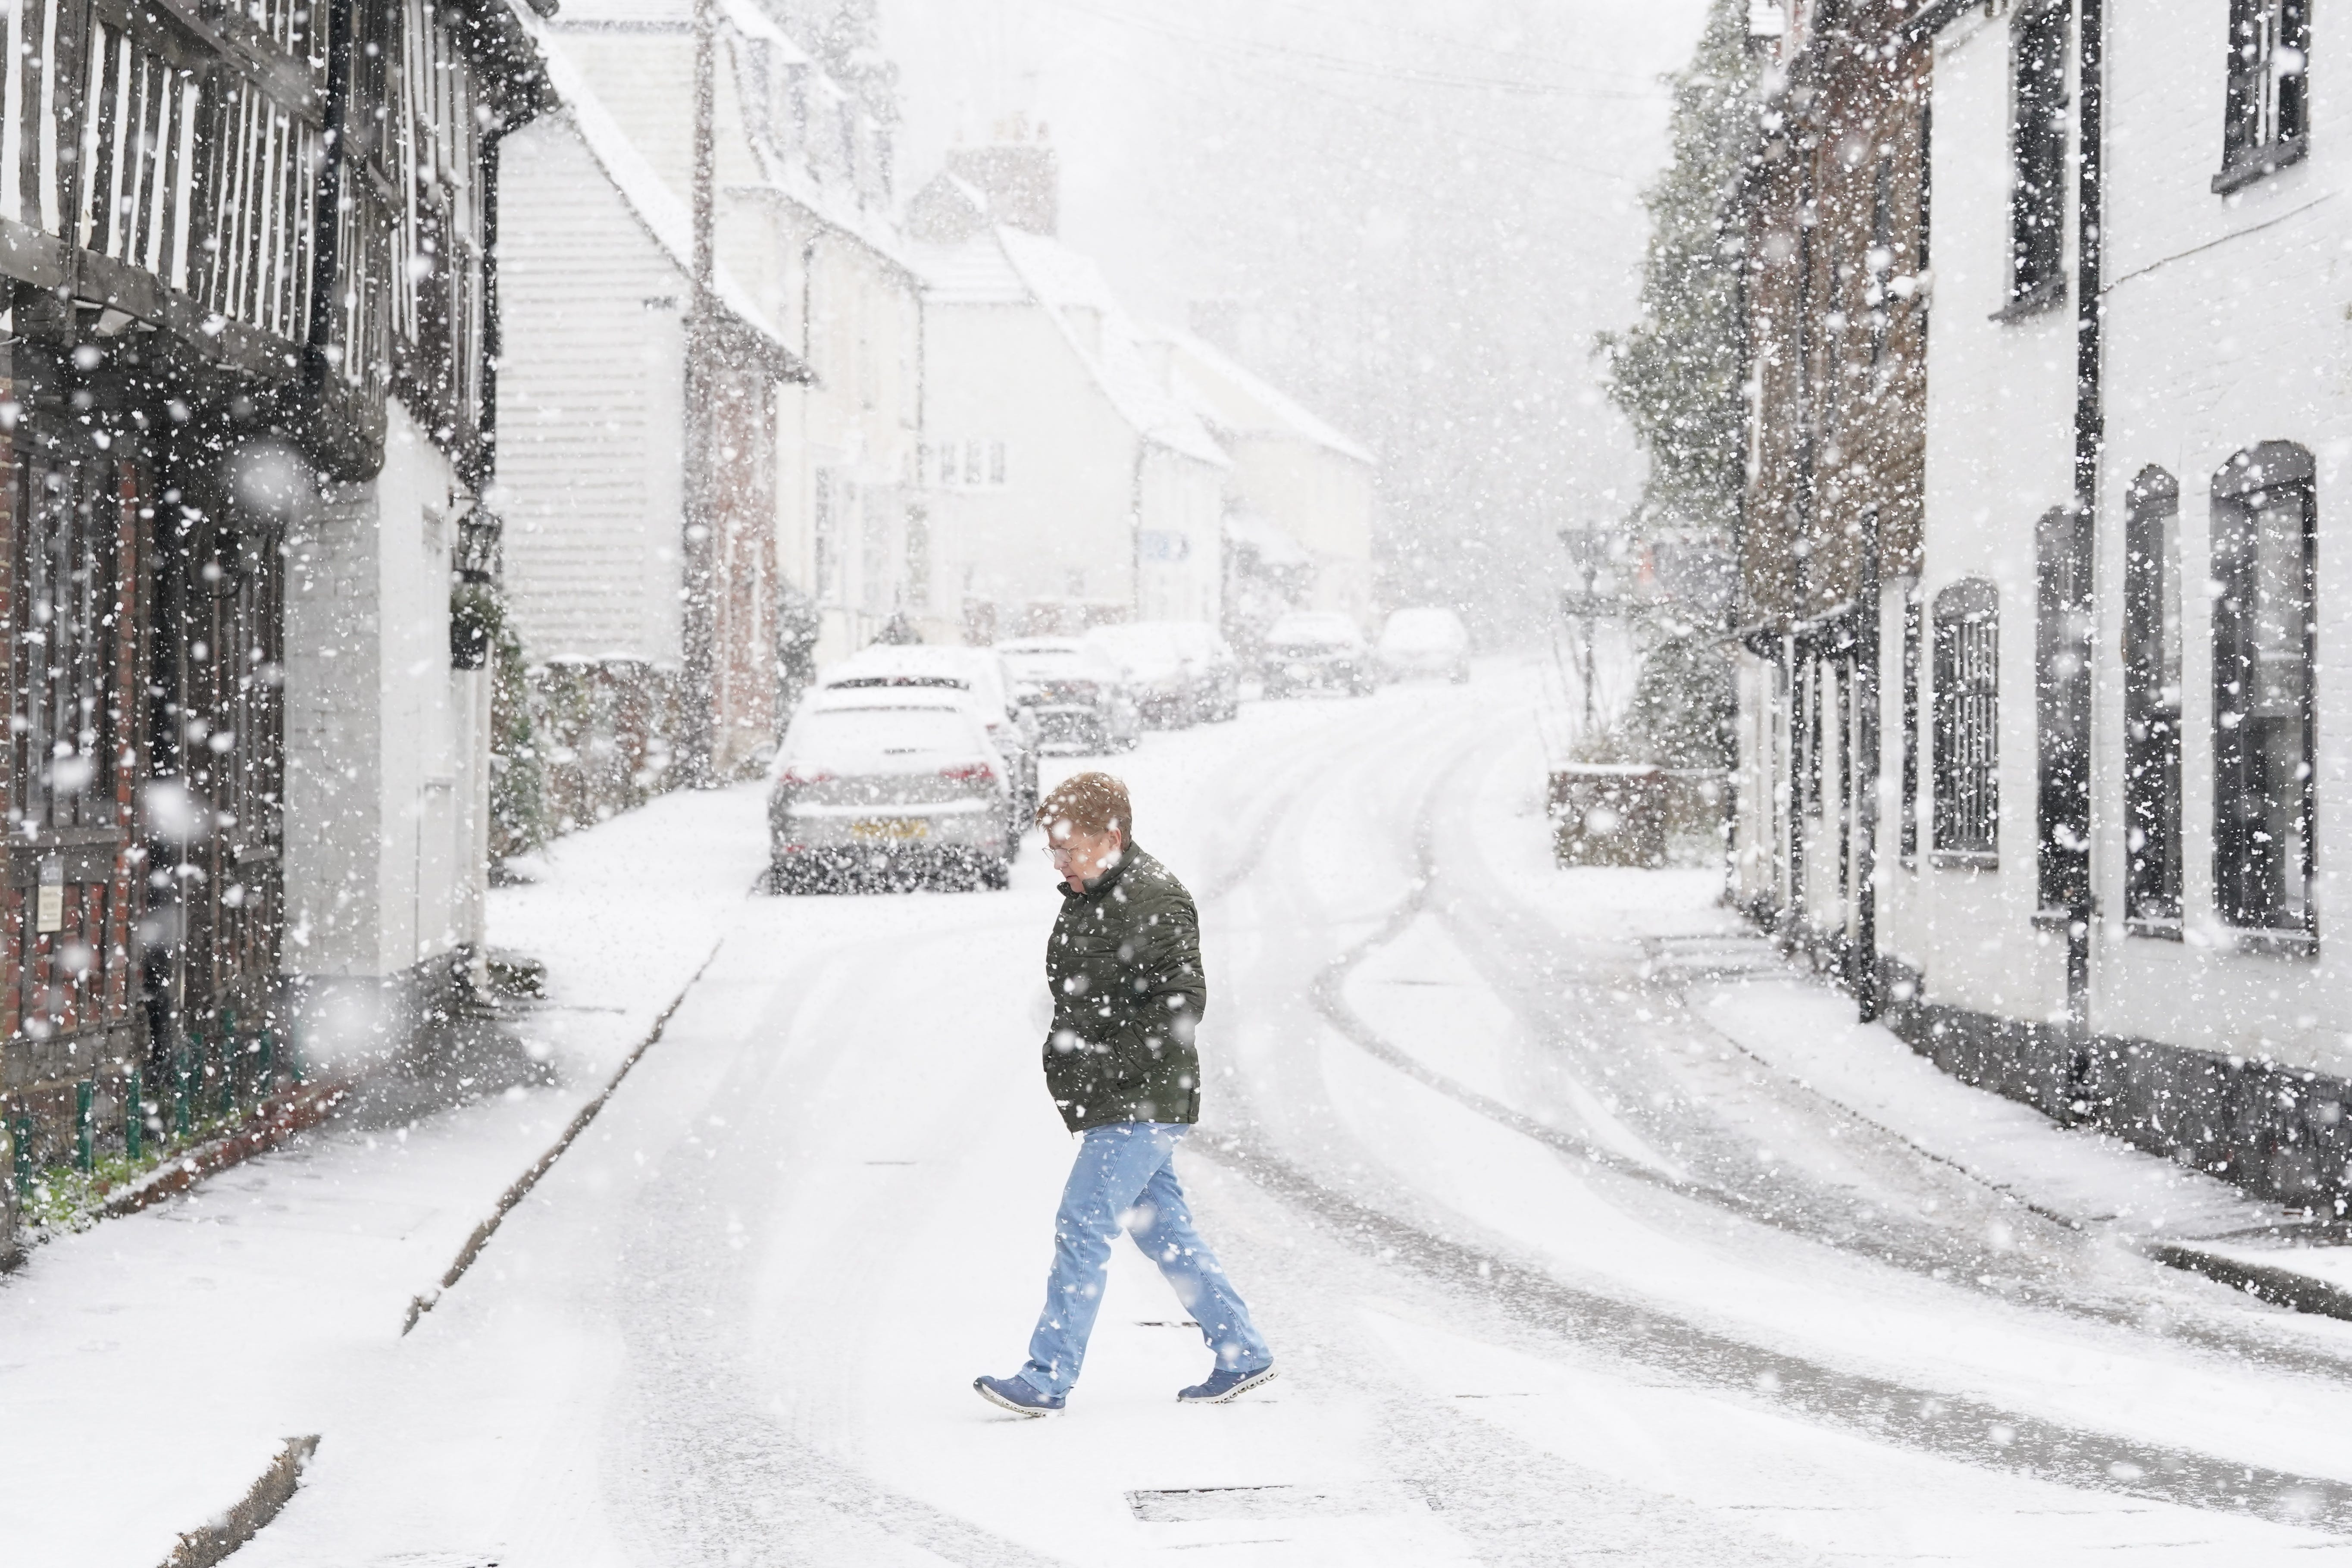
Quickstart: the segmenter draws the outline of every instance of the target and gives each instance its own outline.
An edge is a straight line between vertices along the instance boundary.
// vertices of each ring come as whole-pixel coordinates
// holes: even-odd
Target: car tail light
[[[803,786],[830,782],[833,775],[821,770],[805,769],[796,764],[787,766],[780,776],[781,783],[795,786]]]
[[[946,767],[940,770],[941,777],[960,783],[993,785],[996,776],[994,771],[986,763],[980,763]]]

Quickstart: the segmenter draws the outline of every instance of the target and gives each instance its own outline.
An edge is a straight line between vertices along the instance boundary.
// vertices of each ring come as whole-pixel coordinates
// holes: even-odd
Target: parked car
[[[1440,675],[1457,684],[1469,680],[1470,636],[1459,616],[1450,609],[1429,607],[1398,609],[1388,617],[1378,646],[1378,657],[1382,674],[1394,680]]]
[[[1294,612],[1276,620],[1265,636],[1260,662],[1264,693],[1270,699],[1301,689],[1337,689],[1360,696],[1377,689],[1377,668],[1374,655],[1353,619],[1343,614],[1329,612]]]
[[[1040,746],[1097,752],[1131,750],[1139,741],[1141,720],[1119,667],[1102,650],[1076,637],[1032,637],[995,645],[1010,674],[1013,701],[1034,714]]]
[[[1181,644],[1166,631],[1167,623],[1135,623],[1098,626],[1086,633],[1086,641],[1111,659],[1120,669],[1129,691],[1146,723],[1155,728],[1187,728],[1199,721],[1201,715],[1196,677]]]
[[[1196,710],[1201,718],[1210,721],[1227,721],[1238,716],[1243,666],[1240,660],[1217,627],[1203,622],[1143,623],[1164,626],[1191,666]]]
[[[805,700],[789,727],[770,773],[771,880],[776,891],[799,892],[834,885],[906,887],[942,879],[967,885],[1004,888],[1018,839],[1007,834],[1012,786],[997,747],[967,699],[950,688],[898,687],[817,691]]]
[[[1033,820],[1038,799],[1036,720],[1016,703],[1004,663],[993,648],[877,644],[833,666],[819,678],[818,690],[858,690],[901,688],[956,690],[966,695],[1004,762],[1011,793],[1007,815],[1008,829],[1015,844]]]

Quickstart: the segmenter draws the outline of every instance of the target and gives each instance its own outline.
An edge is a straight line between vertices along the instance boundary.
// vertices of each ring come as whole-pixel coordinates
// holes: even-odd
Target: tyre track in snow
[[[2172,1342],[2280,1370],[2352,1385],[2352,1360],[2331,1347],[2276,1331],[2268,1314],[2209,1309],[2205,1286],[2151,1268],[2143,1278],[2163,1295],[2085,1277],[2084,1249],[2107,1244],[2072,1216],[2041,1207],[1998,1183],[1921,1146],[1749,1051],[1691,1007],[1680,987],[1654,974],[1650,941],[1634,964],[1574,952],[1591,941],[1554,930],[1541,912],[1510,902],[1486,876],[1449,869],[1433,798],[1413,829],[1422,879],[1387,932],[1332,963],[1318,994],[1332,1024],[1370,1053],[1412,1062],[1353,1009],[1343,994],[1347,973],[1426,913],[1445,928],[1486,986],[1567,1071],[1584,1067],[1599,1046],[1619,1054],[1622,1072],[1683,1084],[1686,1091],[1660,1105],[1586,1077],[1580,1080],[1653,1142],[1668,1145],[1707,1174],[1684,1183],[1599,1149],[1581,1151],[1513,1107],[1472,1104],[1475,1093],[1454,1082],[1431,1085],[1494,1120],[1643,1184],[1992,1300],[2061,1313],[2085,1321],[2144,1332],[2147,1309],[2161,1301]],[[1836,1151],[1885,1185],[1923,1177],[1958,1184],[1982,1206],[1927,1221],[1893,1213],[1867,1191],[1810,1177],[1792,1163],[1760,1163],[1753,1157],[1759,1136],[1724,1118],[1727,1109],[1751,1116],[1767,1110],[1844,1131]],[[2042,1255],[1988,1246],[1982,1218],[2037,1231]],[[1710,1042],[1717,1057],[1695,1061],[1671,1046],[1690,1038]],[[1583,1008],[1570,1016],[1560,992],[1570,984],[1582,993]],[[1646,1024],[1626,1018],[1635,1001],[1663,1015]],[[1476,844],[1456,844],[1451,858],[1480,865]],[[1612,990],[1626,997],[1612,1007],[1591,1000]],[[1415,1060],[1416,1076],[1440,1077]]]
[[[756,1252],[739,1247],[734,1217],[773,1177],[774,1150],[764,1142],[714,1139],[703,1159],[675,1144],[656,1155],[657,1173],[640,1187],[621,1252],[615,1296],[634,1383],[622,1456],[658,1466],[615,1465],[636,1499],[631,1515],[657,1545],[655,1560],[766,1564],[887,1562],[893,1544],[975,1568],[1043,1568],[1058,1561],[884,1484],[790,1431],[782,1412],[760,1403],[755,1363],[775,1349],[745,1332]],[[819,1052],[768,1053],[751,1034],[738,1040],[706,1100],[751,1126],[743,1111],[821,1077],[860,1042],[844,1032]],[[960,922],[911,937],[901,928],[857,935],[807,954],[777,984],[778,995],[807,995],[826,970],[920,971],[938,950],[971,942],[970,928]]]
[[[1315,1219],[1339,1242],[1448,1288],[1488,1301],[1549,1336],[1878,1441],[1983,1468],[2073,1488],[2294,1524],[2352,1538],[2352,1483],[2261,1467],[2042,1418],[1989,1401],[1841,1368],[1735,1338],[1643,1301],[1564,1282],[1496,1247],[1455,1240],[1330,1184],[1282,1152],[1246,1107],[1237,1118],[1208,1127],[1189,1147]],[[1503,1126],[1587,1163],[1592,1170],[1782,1227],[1797,1205],[1737,1194],[1712,1184],[1680,1182],[1447,1080],[1381,1039],[1347,1005],[1339,989],[1349,969],[1426,910],[1436,876],[1433,817],[1451,783],[1474,759],[1463,756],[1423,788],[1410,834],[1415,878],[1402,906],[1319,969],[1310,986],[1317,1010],[1352,1045]],[[1262,878],[1281,827],[1297,811],[1306,782],[1292,778],[1251,839],[1248,852],[1219,881],[1221,896]],[[1325,784],[1358,761],[1366,748],[1349,747],[1325,761]],[[1949,1268],[1949,1253],[1912,1255],[1913,1268]]]

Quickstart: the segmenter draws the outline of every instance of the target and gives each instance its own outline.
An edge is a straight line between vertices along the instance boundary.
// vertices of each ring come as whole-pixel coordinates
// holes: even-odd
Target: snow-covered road
[[[1403,687],[1368,700],[1255,704],[1237,723],[1161,737],[1115,764],[1134,787],[1139,834],[1201,899],[1211,980],[1206,1121],[1181,1159],[1203,1223],[1275,1344],[1283,1379],[1230,1407],[1179,1409],[1171,1394],[1206,1369],[1198,1337],[1148,1264],[1122,1249],[1085,1377],[1064,1416],[1030,1423],[992,1412],[968,1385],[1019,1364],[1071,1147],[1040,1087],[1041,952],[1056,896],[1033,847],[1008,893],[784,899],[741,896],[762,851],[755,792],[690,802],[691,853],[651,832],[608,879],[660,891],[563,912],[590,955],[652,919],[673,968],[724,931],[716,959],[609,1106],[415,1332],[352,1349],[304,1411],[323,1438],[302,1489],[238,1565],[1314,1563],[2352,1562],[2352,1325],[2280,1312],[2144,1261],[2115,1229],[2071,1226],[1905,1125],[1966,1121],[1982,1097],[1943,1079],[1915,1083],[1834,998],[1790,977],[1716,904],[1706,873],[1555,872],[1548,863],[1528,675],[1498,665],[1467,688]],[[661,965],[569,974],[557,955],[558,999],[652,1016]],[[2002,1122],[1997,1157],[2027,1171],[2074,1158],[2071,1134]],[[2228,1193],[2147,1161],[2126,1174],[2160,1199],[2227,1206]],[[590,1000],[598,973],[626,996]]]

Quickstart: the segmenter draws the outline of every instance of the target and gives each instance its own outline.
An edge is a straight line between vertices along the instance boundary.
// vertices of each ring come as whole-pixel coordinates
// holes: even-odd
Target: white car
[[[799,892],[835,885],[904,887],[941,879],[1000,889],[1007,885],[1015,840],[1006,832],[1012,792],[1000,754],[967,700],[950,689],[917,687],[822,691],[810,695],[792,721],[770,773],[771,883],[777,892]]]
[[[1087,632],[1085,640],[1119,666],[1130,693],[1146,722],[1153,728],[1188,728],[1201,721],[1201,704],[1194,668],[1179,639],[1169,632],[1167,623],[1139,623],[1100,626]]]
[[[898,689],[952,690],[965,694],[1003,760],[1012,791],[1007,817],[1008,828],[1016,843],[1033,819],[1038,798],[1036,718],[1017,705],[1005,663],[993,648],[877,643],[831,667],[819,677],[818,691]]]
[[[1132,750],[1139,742],[1140,719],[1119,668],[1103,651],[1078,638],[1042,637],[1013,640],[995,645],[1013,679],[1014,700],[1035,715],[1041,745],[1064,747],[1081,752],[1105,752]]]
[[[1190,664],[1192,673],[1195,707],[1199,717],[1209,721],[1227,721],[1238,717],[1243,665],[1221,632],[1208,622],[1177,622],[1144,623],[1164,626]]]
[[[1294,612],[1279,618],[1266,633],[1261,655],[1262,690],[1268,699],[1286,696],[1297,690],[1335,688],[1355,695],[1368,695],[1376,689],[1377,673],[1373,653],[1351,616],[1333,612]]]
[[[1469,680],[1470,636],[1459,616],[1452,610],[1432,606],[1398,609],[1388,617],[1377,648],[1382,673],[1391,680],[1442,676],[1457,684]]]

